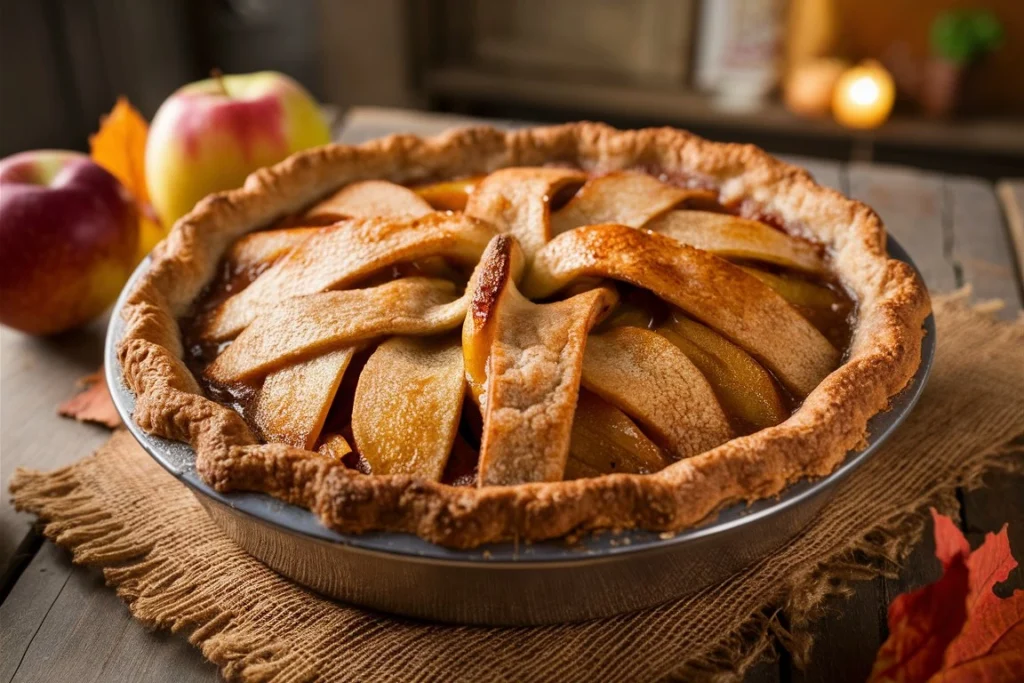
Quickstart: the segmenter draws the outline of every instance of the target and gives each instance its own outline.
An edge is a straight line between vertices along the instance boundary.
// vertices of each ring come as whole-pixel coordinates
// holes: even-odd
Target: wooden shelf
[[[463,67],[429,69],[425,75],[424,86],[430,95],[457,97],[497,103],[511,103],[576,111],[594,111],[610,116],[659,119],[685,125],[734,126],[803,137],[853,141],[865,144],[889,144],[907,147],[978,152],[1004,156],[1024,155],[1024,119],[985,119],[945,122],[897,116],[880,128],[870,131],[855,131],[844,128],[829,119],[805,119],[793,115],[778,103],[772,102],[753,112],[737,112],[718,107],[712,98],[698,93],[679,90],[661,90],[613,84],[599,85],[563,82],[495,73]]]

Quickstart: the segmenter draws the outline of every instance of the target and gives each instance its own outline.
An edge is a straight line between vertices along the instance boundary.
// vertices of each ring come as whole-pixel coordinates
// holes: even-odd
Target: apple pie
[[[327,526],[343,532],[398,530],[456,548],[509,539],[550,539],[593,529],[680,530],[706,519],[726,504],[776,495],[796,480],[827,475],[864,439],[868,420],[909,382],[917,368],[929,298],[913,268],[886,255],[884,227],[872,209],[816,184],[807,173],[749,146],[713,143],[674,129],[619,131],[600,124],[583,123],[508,132],[473,127],[430,140],[400,135],[354,147],[333,145],[306,152],[251,175],[241,189],[209,196],[175,226],[122,309],[128,328],[119,350],[125,380],[137,397],[134,419],[146,432],[193,445],[200,475],[219,491],[259,491],[314,511]]]

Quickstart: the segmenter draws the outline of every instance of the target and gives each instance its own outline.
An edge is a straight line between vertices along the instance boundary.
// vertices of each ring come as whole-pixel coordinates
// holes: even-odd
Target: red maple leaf
[[[983,544],[968,557],[969,587],[967,598],[968,619],[961,632],[946,651],[942,667],[933,679],[937,682],[982,681],[993,683],[997,681],[1024,681],[1024,590],[1017,589],[1009,599],[1001,599],[994,593],[994,586],[1008,579],[1009,573],[1018,565],[1011,554],[1006,524],[997,534],[987,533]]]
[[[936,555],[943,566],[943,576],[936,582],[916,591],[898,596],[890,606],[888,618],[890,636],[879,650],[870,681],[902,683],[958,683],[962,682],[1009,683],[1024,680],[1024,590],[1018,590],[1010,598],[1001,599],[992,591],[995,585],[1005,580],[1017,564],[1011,555],[1006,526],[997,534],[988,534],[980,547],[972,552],[966,539],[949,518],[932,510],[935,529]]]
[[[888,613],[889,636],[878,652],[870,681],[906,683],[925,681],[941,668],[945,651],[961,631],[967,619],[966,598],[969,582],[966,554],[956,552],[944,566],[944,574],[938,581],[914,592],[899,595],[890,605]]]

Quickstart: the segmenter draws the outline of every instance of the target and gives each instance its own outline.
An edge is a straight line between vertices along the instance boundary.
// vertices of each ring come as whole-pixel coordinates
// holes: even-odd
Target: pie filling
[[[384,181],[355,182],[307,210],[238,240],[224,256],[219,274],[182,323],[189,366],[210,398],[237,410],[260,438],[315,452],[367,474],[404,474],[460,486],[508,485],[625,473],[649,473],[786,420],[811,390],[840,363],[850,339],[855,304],[831,271],[827,250],[742,205],[722,205],[712,190],[688,188],[682,180],[635,170],[592,175],[572,167],[508,168],[483,176],[405,187]]]

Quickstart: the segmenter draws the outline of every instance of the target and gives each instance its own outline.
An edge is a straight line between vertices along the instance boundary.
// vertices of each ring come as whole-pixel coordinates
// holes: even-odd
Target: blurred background
[[[868,159],[992,177],[1023,173],[1024,161],[1024,0],[230,0],[0,0],[0,156],[39,146],[84,149],[101,116],[123,93],[149,118],[171,91],[218,68],[229,74],[273,68],[301,81],[336,117],[359,105],[389,106],[527,121],[597,119],[624,126],[672,124],[718,139],[753,142],[773,151],[845,160]],[[831,108],[843,72],[869,58],[884,99],[887,77],[896,85],[894,110],[877,129],[863,130]],[[869,79],[851,87],[849,98],[878,95]]]

